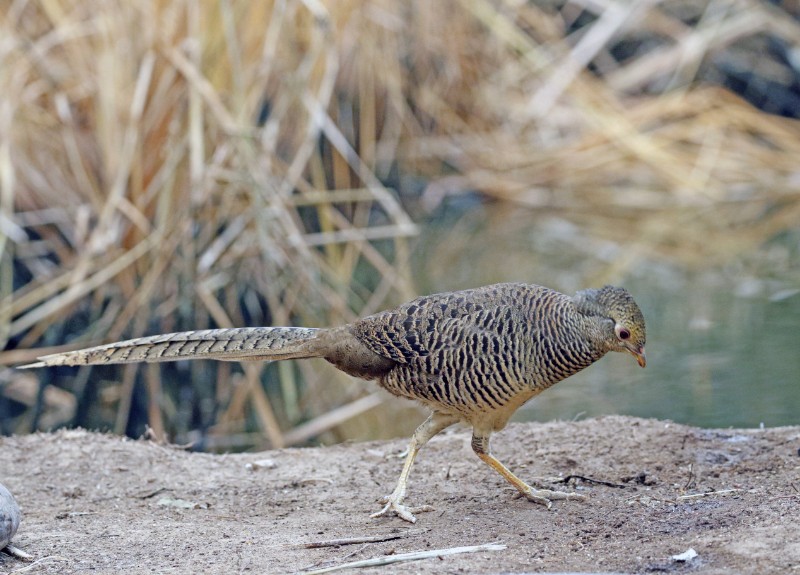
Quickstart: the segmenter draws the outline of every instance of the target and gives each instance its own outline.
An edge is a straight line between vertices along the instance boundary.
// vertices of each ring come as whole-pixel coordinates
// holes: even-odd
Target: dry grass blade
[[[361,543],[368,543],[389,541],[406,537],[418,535],[429,531],[429,529],[410,529],[408,530],[382,535],[363,536],[315,541],[299,544],[298,545],[305,548],[337,547]]]
[[[800,124],[763,113],[724,89],[707,85],[725,69],[757,70],[787,83],[795,72],[785,63],[763,61],[771,44],[795,46],[800,28],[787,7],[742,0],[545,3],[495,3],[484,0],[324,2],[309,0],[120,3],[109,0],[55,0],[45,3],[15,2],[0,14],[0,274],[0,341],[10,362],[25,347],[51,347],[77,341],[92,343],[154,333],[222,325],[297,324],[313,326],[339,324],[413,296],[408,241],[418,230],[387,182],[399,185],[407,173],[432,184],[422,203],[428,209],[449,192],[472,191],[567,218],[594,236],[637,244],[604,272],[618,276],[652,254],[704,265],[712,258],[724,259],[796,225],[800,212],[797,179]],[[320,364],[246,371],[228,365],[162,366],[160,385],[151,373],[115,371],[109,384],[85,386],[73,372],[47,375],[85,403],[108,397],[118,413],[87,422],[136,434],[163,418],[164,434],[244,447],[257,430],[277,445],[323,432],[335,440],[344,420],[378,401]],[[148,388],[162,400],[139,401]],[[20,417],[16,429],[25,430],[30,419]]]

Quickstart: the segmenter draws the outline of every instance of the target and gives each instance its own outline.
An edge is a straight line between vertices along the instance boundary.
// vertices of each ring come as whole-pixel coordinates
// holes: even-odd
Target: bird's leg
[[[414,523],[416,519],[413,513],[432,510],[429,506],[415,509],[411,509],[401,504],[406,494],[408,477],[415,458],[418,452],[431,438],[444,429],[457,422],[459,418],[438,412],[433,412],[415,431],[408,445],[406,458],[397,484],[392,494],[385,498],[386,504],[382,510],[371,515],[372,518],[382,516],[392,511],[404,520]]]
[[[489,448],[489,434],[480,434],[473,429],[472,447],[477,456],[500,474],[519,491],[521,495],[532,501],[550,508],[552,500],[585,500],[586,496],[580,494],[540,489],[535,489],[520,479],[491,454]]]

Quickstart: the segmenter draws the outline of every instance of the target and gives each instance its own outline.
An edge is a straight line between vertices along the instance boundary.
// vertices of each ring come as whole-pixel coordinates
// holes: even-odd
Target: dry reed
[[[792,43],[800,34],[800,27],[774,6],[749,0],[715,0],[690,6],[699,16],[680,14],[686,5],[644,0],[623,4],[605,0],[558,5],[472,0],[425,2],[285,0],[250,2],[55,0],[6,3],[0,18],[0,268],[0,363],[13,364],[56,349],[172,330],[254,324],[335,325],[412,296],[407,243],[416,226],[385,182],[398,182],[397,171],[422,175],[451,190],[477,189],[491,197],[567,214],[606,238],[638,237],[637,248],[615,264],[615,274],[652,252],[689,260],[709,257],[708,237],[734,230],[722,252],[734,253],[800,221],[796,160],[800,155],[800,126],[760,112],[723,90],[694,84],[705,62],[735,42],[769,32]],[[305,441],[336,427],[339,435],[366,435],[351,418],[374,409],[382,400],[321,363],[312,365],[191,365],[148,369],[132,366],[88,376],[86,370],[49,373],[43,377],[73,398],[65,411],[57,393],[40,393],[38,380],[5,370],[0,377],[0,393],[35,410],[15,420],[18,431],[77,422],[136,434],[145,420],[158,437],[201,439],[205,446],[231,448]],[[626,37],[658,37],[661,46],[622,62],[611,55],[612,46]],[[81,404],[96,396],[102,403],[97,415],[80,418]],[[592,16],[592,24],[567,32],[578,13]]]

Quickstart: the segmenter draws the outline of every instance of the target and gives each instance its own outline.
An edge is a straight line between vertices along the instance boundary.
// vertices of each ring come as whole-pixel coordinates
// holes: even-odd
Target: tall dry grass
[[[406,241],[416,228],[382,180],[389,167],[385,151],[398,145],[401,114],[386,95],[391,76],[372,86],[357,77],[374,75],[374,61],[342,61],[340,27],[347,26],[358,36],[365,23],[352,6],[333,15],[319,2],[73,2],[15,3],[3,15],[0,72],[4,89],[0,147],[4,229],[1,334],[5,363],[29,359],[39,347],[85,344],[162,331],[265,323],[319,325],[342,323],[412,295]],[[283,430],[337,405],[343,394],[325,393],[324,378],[338,379],[330,370],[304,371],[305,386],[292,368],[279,367],[270,379],[276,391],[268,394],[261,382],[264,366],[248,365],[242,375],[224,366],[192,365],[196,384],[165,390],[157,370],[122,369],[122,385],[104,384],[98,395],[115,405],[112,425],[117,432],[131,431],[130,415],[147,388],[149,424],[160,437],[204,426],[219,434],[247,430],[250,413],[272,444],[284,444]],[[56,375],[66,379],[77,396],[87,395],[85,376]],[[349,404],[353,413],[375,406],[376,397]],[[15,387],[19,399],[26,380],[33,400],[32,380],[26,375]],[[207,413],[186,413],[182,395],[197,409]],[[294,441],[306,438],[295,430]]]
[[[476,189],[492,197],[565,214],[606,237],[635,239],[635,246],[608,273],[620,273],[651,253],[697,261],[752,245],[800,221],[797,176],[800,130],[796,122],[763,114],[727,92],[695,83],[710,58],[737,42],[769,33],[793,43],[800,35],[800,26],[777,7],[752,0],[714,0],[689,4],[643,0],[623,4],[606,0],[560,4],[465,0],[394,2],[387,0],[164,1],[56,0],[33,2],[15,0],[0,10],[0,323],[1,363],[23,362],[44,351],[159,332],[215,326],[270,324],[336,325],[409,297],[415,292],[408,267],[409,240],[416,228],[388,184],[399,185],[403,173],[431,180],[424,198]],[[5,432],[78,422],[137,434],[145,421],[157,437],[202,438],[207,446],[234,447],[301,442],[335,428],[337,435],[366,435],[363,429],[383,423],[382,396],[321,365],[245,365],[194,363],[182,366],[24,373],[2,372],[2,397],[32,408],[19,416],[8,407]],[[622,61],[612,55],[612,46],[626,38],[656,38],[658,46]],[[570,32],[573,21],[588,14],[591,23]],[[87,414],[92,399],[100,408]]]

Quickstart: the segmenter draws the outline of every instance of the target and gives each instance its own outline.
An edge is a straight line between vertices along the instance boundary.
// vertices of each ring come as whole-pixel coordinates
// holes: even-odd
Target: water
[[[538,421],[618,414],[657,418],[706,427],[750,427],[800,424],[800,279],[798,261],[800,234],[790,234],[774,246],[762,247],[734,262],[689,268],[668,259],[638,260],[618,275],[606,277],[626,251],[625,246],[590,238],[563,218],[485,205],[435,218],[423,232],[416,262],[419,290],[428,293],[503,281],[521,281],[544,284],[568,293],[609,282],[626,286],[634,295],[644,312],[648,327],[647,366],[643,371],[629,354],[611,354],[581,373],[544,392],[519,411],[514,419]]]

